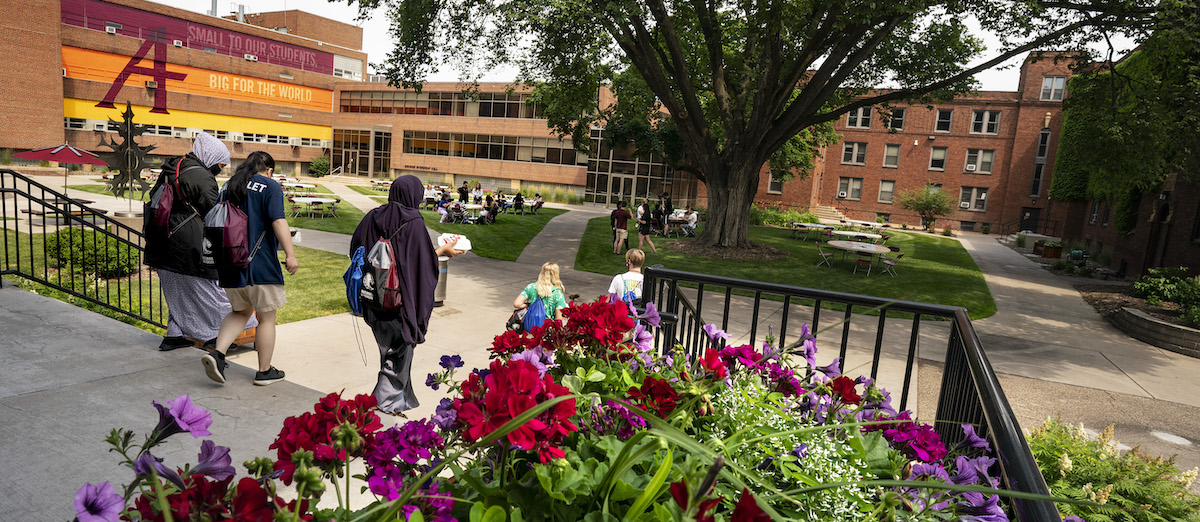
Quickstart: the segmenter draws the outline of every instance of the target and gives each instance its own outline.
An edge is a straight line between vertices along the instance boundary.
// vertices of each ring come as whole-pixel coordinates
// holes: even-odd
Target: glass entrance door
[[[342,163],[343,175],[358,175],[358,150],[344,149],[342,152]]]
[[[617,201],[624,200],[629,204],[632,200],[635,187],[635,176],[610,175],[610,182],[607,205],[611,206],[615,206]]]

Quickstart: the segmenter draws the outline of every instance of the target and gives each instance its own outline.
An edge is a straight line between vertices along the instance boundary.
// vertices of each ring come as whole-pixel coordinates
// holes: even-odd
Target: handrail
[[[1035,222],[1033,232],[1050,236],[1057,236],[1057,231],[1060,221],[1047,218],[1039,218]],[[1008,236],[1015,232],[1020,232],[1020,224],[1025,220],[1022,218],[1017,218],[1005,223],[1000,226],[1001,236]]]
[[[105,215],[105,211],[96,209],[10,169],[2,168],[0,172],[0,221],[5,232],[1,239],[3,257],[0,261],[0,274],[18,276],[47,286],[92,304],[158,327],[164,327],[166,316],[165,304],[156,278],[141,270],[141,261],[144,250],[141,232]],[[83,275],[85,269],[72,265],[76,259],[73,241],[67,244],[66,256],[57,255],[65,252],[49,252],[45,238],[72,227],[92,231],[89,247],[105,252],[112,246],[127,248],[137,257],[139,270],[132,274],[104,280]],[[42,234],[40,262],[34,239],[38,234]],[[142,294],[148,294],[149,305],[143,305]],[[28,219],[18,219],[23,210]],[[58,264],[52,272],[50,260]]]
[[[935,429],[946,444],[953,445],[964,437],[957,424],[972,424],[979,427],[977,432],[991,441],[996,450],[1000,475],[1010,491],[1049,495],[1049,490],[964,308],[908,301],[687,272],[652,266],[645,269],[644,302],[654,302],[661,315],[674,323],[663,326],[663,338],[655,337],[658,350],[682,343],[689,353],[696,353],[709,341],[687,336],[687,332],[677,332],[675,325],[687,325],[699,318],[704,309],[705,295],[716,291],[725,296],[720,323],[721,329],[728,329],[732,300],[739,299],[739,307],[751,302],[749,343],[754,345],[763,296],[779,296],[783,301],[776,345],[786,349],[789,315],[794,299],[812,299],[812,332],[818,332],[822,310],[830,302],[846,306],[841,321],[840,361],[845,364],[854,309],[878,311],[872,366],[869,377],[878,378],[888,314],[908,313],[913,315],[898,411],[906,409],[915,362],[922,316],[949,320],[950,330],[937,406]],[[1018,521],[1061,521],[1053,502],[1011,499]],[[680,284],[695,285],[696,304],[685,306]],[[734,290],[754,297],[739,297]]]

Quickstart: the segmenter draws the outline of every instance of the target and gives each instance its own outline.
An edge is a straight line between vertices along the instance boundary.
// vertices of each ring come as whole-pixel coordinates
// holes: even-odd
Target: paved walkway
[[[168,400],[185,393],[214,413],[213,439],[232,448],[235,463],[266,453],[284,417],[308,410],[318,396],[338,390],[347,395],[371,392],[379,362],[370,331],[357,317],[339,314],[279,326],[275,364],[288,373],[287,381],[264,389],[251,386],[254,352],[244,351],[231,355],[230,384],[217,386],[203,375],[197,350],[155,351],[158,336],[58,301],[6,286],[0,290],[0,365],[7,370],[0,382],[0,471],[0,511],[13,519],[70,519],[72,495],[85,482],[129,480],[101,440],[112,427],[126,427],[142,433],[152,428],[157,416],[149,401]],[[1153,348],[1120,333],[1096,315],[1064,281],[987,236],[964,234],[961,240],[983,270],[1000,312],[975,324],[1021,424],[1029,429],[1047,415],[1061,414],[1066,420],[1097,429],[1116,423],[1117,439],[1156,454],[1178,454],[1181,468],[1200,464],[1200,381],[1200,361]],[[426,343],[418,349],[412,372],[418,382],[436,367],[441,355],[460,354],[469,368],[487,365],[487,348],[511,312],[511,302],[523,286],[534,280],[542,261],[559,262],[568,291],[588,298],[604,293],[612,276],[573,270],[574,257],[587,220],[608,213],[597,207],[572,207],[572,211],[552,219],[515,263],[486,259],[467,253],[450,261],[447,304],[435,310]],[[339,253],[348,251],[348,236],[303,229],[301,245]],[[174,463],[190,462],[199,449],[198,440],[176,437],[159,454]],[[326,187],[364,211],[377,206],[374,201],[327,178]],[[443,394],[419,385],[417,417],[430,414]],[[936,365],[923,363],[919,388],[937,389]],[[924,343],[921,358],[938,360],[937,343]],[[126,201],[87,194],[101,208]],[[1156,432],[1179,436],[1174,443],[1157,436]]]

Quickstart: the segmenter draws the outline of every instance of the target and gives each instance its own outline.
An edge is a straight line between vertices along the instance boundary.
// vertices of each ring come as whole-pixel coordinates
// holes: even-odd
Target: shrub
[[[908,224],[905,222],[901,222],[900,224],[902,229],[907,230],[908,228]]]
[[[1050,265],[1050,269],[1055,270],[1063,270],[1072,265],[1064,260],[1057,260]]]
[[[1028,438],[1031,450],[1047,483],[1055,496],[1095,502],[1091,505],[1057,504],[1062,514],[1076,516],[1088,521],[1107,520],[1137,521],[1192,520],[1200,505],[1200,496],[1189,493],[1188,488],[1196,476],[1197,469],[1181,473],[1171,458],[1151,457],[1135,449],[1122,455],[1112,437],[1113,427],[1106,428],[1094,441],[1084,433],[1082,426],[1076,427],[1057,419],[1049,419],[1031,432]]]
[[[750,219],[752,225],[770,225],[788,227],[793,222],[810,222],[815,223],[819,221],[814,214],[807,212],[802,212],[792,209],[787,210],[776,208],[752,206],[751,209]]]
[[[1025,234],[1018,234],[1015,240],[1015,247],[1022,248],[1026,247],[1027,237]]]
[[[985,235],[990,234],[990,224],[983,224],[981,227],[981,233]]]
[[[1089,278],[1093,276],[1095,270],[1087,266],[1079,268],[1077,274],[1081,277],[1085,277]]]
[[[1072,275],[1075,274],[1077,269],[1075,265],[1068,263],[1067,262],[1067,266],[1063,268],[1063,273],[1068,275]]]
[[[1200,306],[1193,306],[1187,310],[1181,315],[1180,320],[1184,325],[1196,328],[1200,328]]]
[[[1139,296],[1148,300],[1172,302],[1186,308],[1190,308],[1200,306],[1200,277],[1188,277],[1188,267],[1166,267],[1149,269],[1146,274],[1133,283],[1132,287]]]
[[[84,230],[76,228],[67,228],[47,237],[47,255],[57,260],[60,267],[66,267],[86,273],[91,273],[103,278],[111,278],[132,274],[138,270],[140,260],[138,251],[132,246],[116,238],[99,233],[93,230]]]
[[[953,229],[949,227],[947,227],[943,229],[942,234],[942,235],[947,236],[954,236]]]
[[[312,176],[320,178],[329,174],[330,170],[330,159],[326,156],[321,156],[313,159],[309,164],[309,172]]]

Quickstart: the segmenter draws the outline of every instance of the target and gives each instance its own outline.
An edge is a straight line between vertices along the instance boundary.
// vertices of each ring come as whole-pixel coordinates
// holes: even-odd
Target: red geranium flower
[[[472,373],[462,387],[463,397],[455,400],[453,406],[457,413],[457,420],[464,429],[464,437],[469,441],[479,440],[511,420],[541,403],[556,397],[570,394],[569,389],[554,382],[551,375],[540,376],[536,367],[527,361],[517,360],[502,361],[494,360],[485,378],[478,373]],[[536,450],[542,463],[566,455],[558,446],[563,437],[579,429],[568,418],[576,413],[575,400],[567,400],[555,405],[506,435],[508,441],[516,447],[529,451]]]
[[[654,413],[661,418],[666,418],[676,408],[679,395],[671,385],[665,380],[646,375],[641,388],[631,387],[627,392],[632,402],[642,403],[647,411]]]
[[[844,376],[839,376],[831,381],[830,385],[835,393],[840,396],[843,403],[851,405],[858,405],[861,401],[861,397],[856,393],[855,388],[856,384],[854,380]]]
[[[285,419],[284,424],[276,440],[269,448],[277,450],[276,470],[282,470],[284,484],[291,484],[295,470],[291,455],[299,450],[311,451],[314,455],[314,464],[328,471],[348,457],[345,450],[334,448],[330,432],[344,422],[348,422],[367,442],[349,456],[361,456],[370,443],[374,433],[383,426],[373,408],[377,405],[374,396],[361,394],[350,400],[343,400],[338,393],[331,393],[318,401],[313,411]]]
[[[712,374],[718,379],[722,379],[726,377],[727,371],[725,363],[721,357],[721,353],[711,348],[707,348],[702,363],[705,370]]]
[[[744,488],[738,503],[735,508],[731,516],[731,522],[770,522],[771,518],[758,505],[753,495],[749,492],[748,488]]]

